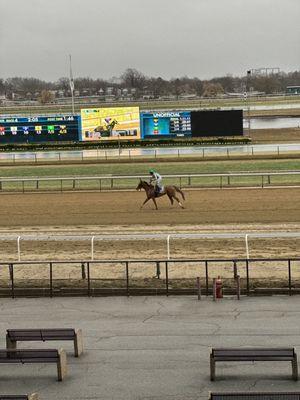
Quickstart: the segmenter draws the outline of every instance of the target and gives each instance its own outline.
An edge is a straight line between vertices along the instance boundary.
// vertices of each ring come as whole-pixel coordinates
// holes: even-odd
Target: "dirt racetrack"
[[[0,235],[13,234],[40,233],[87,235],[111,233],[180,232],[217,232],[296,231],[300,231],[300,188],[273,189],[226,189],[196,190],[186,191],[185,210],[180,209],[177,205],[171,206],[167,198],[158,199],[159,210],[155,211],[152,203],[146,205],[143,210],[138,209],[146,196],[143,192],[95,192],[28,194],[1,194],[0,199]],[[171,256],[175,258],[245,258],[245,239],[171,240]],[[21,260],[49,260],[89,260],[91,255],[90,241],[55,241],[51,240],[38,241],[21,239]],[[166,257],[166,240],[136,240],[128,239],[124,241],[96,241],[94,251],[95,259],[153,259]],[[278,238],[268,239],[250,239],[250,257],[299,257],[300,238]],[[263,263],[255,267],[255,277],[269,281],[271,277],[279,279],[286,276],[286,262],[269,265]],[[30,279],[47,279],[48,269],[42,265],[38,267],[24,265],[15,271],[15,279],[20,279],[25,286]],[[124,279],[124,267],[117,264],[113,266],[109,264],[94,271],[93,276],[104,284],[107,279]],[[77,284],[81,284],[80,264],[75,266],[67,265],[55,267],[54,277],[64,280],[64,284],[75,278]],[[173,278],[194,278],[199,275],[198,264],[192,265],[176,265],[170,272]],[[17,261],[16,241],[4,239],[0,246],[0,259],[6,261]],[[152,279],[154,270],[145,265],[138,265],[130,267],[130,280],[137,279],[140,285],[142,279]],[[232,274],[232,267],[224,264],[220,269],[214,265],[214,271],[224,276]],[[0,284],[7,285],[9,281],[8,269],[4,268],[0,272]],[[300,278],[300,263],[293,264],[293,278]]]
[[[116,225],[140,225],[221,224],[264,223],[300,223],[300,188],[291,188],[273,189],[219,189],[186,191],[185,210],[180,209],[176,204],[172,207],[166,197],[157,200],[159,209],[155,211],[152,201],[145,205],[144,209],[140,210],[140,206],[146,195],[142,192],[69,193],[25,194],[4,194],[0,196],[0,227],[53,226]]]

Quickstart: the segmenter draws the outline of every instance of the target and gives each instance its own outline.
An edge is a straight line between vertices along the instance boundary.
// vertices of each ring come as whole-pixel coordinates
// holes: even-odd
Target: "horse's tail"
[[[174,187],[177,193],[178,191],[181,195],[183,199],[184,200],[185,200],[185,196],[181,189],[176,186],[174,186]]]

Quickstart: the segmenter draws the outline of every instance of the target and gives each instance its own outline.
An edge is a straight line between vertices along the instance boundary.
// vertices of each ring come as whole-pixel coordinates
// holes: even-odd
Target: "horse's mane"
[[[146,181],[141,180],[142,183],[147,185],[148,187],[152,186]]]

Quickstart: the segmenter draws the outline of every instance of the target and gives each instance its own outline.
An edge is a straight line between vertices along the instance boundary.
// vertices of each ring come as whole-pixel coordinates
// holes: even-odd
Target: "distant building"
[[[265,96],[266,93],[261,91],[254,91],[246,92],[246,90],[243,92],[226,92],[224,97],[234,97],[241,98],[254,97]]]
[[[286,89],[286,94],[291,95],[296,95],[300,94],[300,86],[287,86]]]
[[[182,94],[178,96],[179,99],[186,100],[191,100],[196,99],[198,98],[197,94],[196,94],[190,93],[192,94]]]

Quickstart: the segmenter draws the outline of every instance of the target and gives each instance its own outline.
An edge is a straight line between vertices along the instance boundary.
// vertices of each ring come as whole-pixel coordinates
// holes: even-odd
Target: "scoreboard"
[[[191,127],[191,112],[178,112],[161,112],[145,113],[141,113],[141,117],[142,133],[143,138],[149,138],[178,137],[187,137],[192,135]]]
[[[175,138],[184,138],[243,135],[243,110],[168,111],[144,112],[140,113],[138,107],[116,107],[118,108],[81,109],[81,115],[57,115],[22,117],[14,116],[0,116],[0,144],[11,143],[75,142],[81,141],[110,140],[129,140]]]
[[[0,117],[0,143],[31,143],[55,141],[78,141],[79,137],[79,117],[72,115],[65,115],[63,116],[49,116],[27,117]]]

